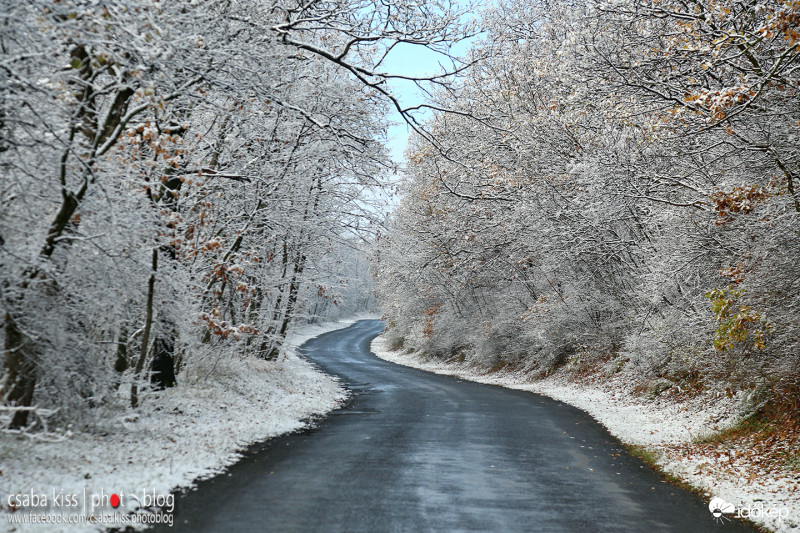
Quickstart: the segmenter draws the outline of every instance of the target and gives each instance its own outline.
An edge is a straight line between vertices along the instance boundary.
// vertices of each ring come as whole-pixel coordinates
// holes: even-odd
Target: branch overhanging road
[[[631,457],[614,437],[582,411],[557,401],[534,394],[468,382],[411,369],[380,360],[370,353],[369,343],[384,327],[380,321],[370,320],[311,339],[303,347],[304,354],[324,370],[341,377],[353,394],[351,401],[314,428],[266,442],[220,476],[199,483],[197,490],[178,497],[174,527],[162,531],[279,532],[483,531],[492,532],[736,532],[753,530],[735,520],[717,524],[703,500],[666,483],[638,459]]]

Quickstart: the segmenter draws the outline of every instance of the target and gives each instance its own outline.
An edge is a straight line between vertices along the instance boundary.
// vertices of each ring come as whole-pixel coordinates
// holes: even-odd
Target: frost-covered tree
[[[333,315],[329,305],[356,310],[369,300],[357,286],[364,269],[351,267],[367,235],[376,210],[371,206],[390,166],[383,146],[386,109],[398,101],[386,90],[382,57],[401,41],[446,51],[451,40],[471,33],[457,24],[460,12],[444,1],[413,5],[389,2],[290,2],[201,1],[193,3],[71,0],[59,2],[2,0],[0,138],[0,289],[3,353],[2,396],[11,428],[23,428],[33,406],[58,407],[63,418],[79,416],[91,407],[125,400],[136,406],[140,389],[150,378],[156,386],[171,386],[193,358],[247,354],[274,359],[294,320],[313,320],[312,314]],[[445,77],[426,80],[443,85]],[[402,110],[413,123],[413,110]]]
[[[379,295],[394,327],[394,337],[446,356],[462,354],[487,364],[510,363],[549,368],[570,360],[618,357],[636,364],[645,378],[660,376],[679,381],[698,371],[738,388],[767,383],[787,390],[794,386],[798,331],[796,325],[797,177],[798,91],[797,5],[783,1],[731,6],[706,2],[672,3],[625,0],[582,4],[502,1],[485,16],[486,37],[475,48],[488,58],[463,76],[456,91],[439,93],[437,107],[457,109],[461,114],[437,113],[429,122],[437,144],[420,141],[408,153],[410,171],[404,198],[378,248],[375,269]]]

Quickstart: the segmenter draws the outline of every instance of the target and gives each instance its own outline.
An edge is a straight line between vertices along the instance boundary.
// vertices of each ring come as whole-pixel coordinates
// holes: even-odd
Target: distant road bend
[[[586,414],[563,403],[542,396],[435,375],[382,361],[370,353],[369,342],[384,328],[379,320],[367,320],[308,341],[303,347],[305,354],[325,371],[341,377],[354,394],[352,400],[311,430],[270,440],[220,476],[200,483],[197,490],[178,498],[174,526],[163,531],[220,532],[381,532],[385,531],[586,532],[735,532],[753,531],[737,521],[717,524],[703,500],[664,482],[642,462],[628,455],[618,441]]]

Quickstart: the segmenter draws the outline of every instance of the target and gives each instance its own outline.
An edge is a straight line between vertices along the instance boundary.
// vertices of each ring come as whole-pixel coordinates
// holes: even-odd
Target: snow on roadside
[[[11,524],[10,502],[39,499],[39,507],[19,509],[14,515],[28,514],[29,509],[58,516],[84,514],[84,505],[90,509],[94,498],[109,498],[113,493],[121,496],[122,505],[115,510],[104,500],[96,510],[96,517],[136,507],[137,497],[144,504],[151,495],[168,504],[168,495],[177,488],[191,486],[194,481],[217,474],[236,461],[248,445],[303,428],[309,418],[324,414],[337,407],[347,396],[339,382],[296,354],[296,349],[307,340],[323,333],[347,327],[355,321],[374,316],[363,316],[341,321],[297,328],[287,341],[286,355],[274,362],[248,358],[220,361],[214,365],[212,378],[195,374],[193,385],[186,387],[179,386],[159,393],[158,405],[145,399],[137,413],[113,417],[89,433],[77,433],[60,442],[31,441],[26,437],[0,433],[0,531],[95,531],[102,528],[96,525]],[[125,527],[118,522],[107,526]],[[48,501],[42,505],[41,495]]]
[[[778,532],[800,531],[800,478],[792,475],[777,479],[773,476],[759,475],[759,465],[742,461],[737,462],[734,453],[720,461],[728,464],[717,464],[704,454],[685,455],[677,453],[677,447],[736,423],[741,397],[728,398],[724,393],[714,397],[704,397],[680,404],[661,399],[645,402],[626,393],[620,383],[592,384],[577,384],[558,374],[534,381],[526,374],[515,372],[489,372],[464,363],[438,361],[425,358],[416,353],[403,353],[389,350],[385,336],[380,334],[371,344],[372,351],[381,359],[435,373],[454,376],[463,379],[541,394],[574,406],[588,413],[626,444],[645,447],[660,457],[657,466],[706,492],[711,497],[720,497],[748,515],[753,522]]]

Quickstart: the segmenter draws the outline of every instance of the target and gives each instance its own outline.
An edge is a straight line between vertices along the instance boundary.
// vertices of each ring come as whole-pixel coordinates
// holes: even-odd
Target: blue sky
[[[411,76],[424,76],[443,72],[442,66],[452,70],[452,62],[445,56],[422,46],[402,43],[393,49],[383,64],[381,70],[393,74],[399,74]],[[392,157],[396,162],[403,162],[403,153],[406,147],[411,130],[395,111],[389,118],[398,124],[389,127],[389,146]],[[425,95],[411,82],[400,80],[394,80],[389,83],[392,91],[400,100],[403,106],[417,105],[426,102]],[[455,47],[455,52],[461,54],[470,46],[467,42]]]

